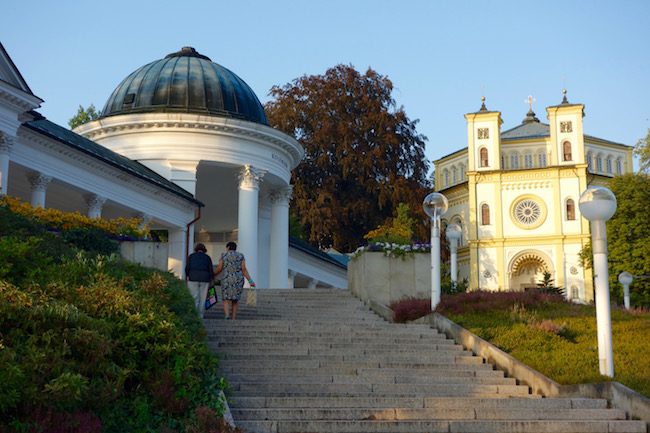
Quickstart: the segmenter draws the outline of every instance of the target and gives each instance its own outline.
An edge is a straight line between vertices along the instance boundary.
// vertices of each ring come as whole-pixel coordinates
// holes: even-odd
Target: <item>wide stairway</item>
[[[345,290],[258,290],[257,308],[246,307],[242,301],[238,321],[224,320],[220,305],[207,312],[205,321],[211,346],[221,359],[220,368],[230,384],[229,403],[237,426],[247,432],[464,432],[574,432],[646,432],[645,422],[626,420],[625,411],[607,408],[606,400],[579,398],[542,398],[530,395],[528,387],[519,384],[433,329],[423,325],[392,324],[383,320]]]

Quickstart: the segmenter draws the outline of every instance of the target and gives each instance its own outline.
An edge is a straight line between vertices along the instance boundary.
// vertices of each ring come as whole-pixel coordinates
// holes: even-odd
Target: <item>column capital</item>
[[[286,204],[288,205],[292,197],[293,188],[292,184],[284,187],[273,190],[269,192],[269,197],[271,204],[275,205],[278,204]]]
[[[14,137],[8,135],[6,132],[0,131],[0,154],[4,153],[5,154],[9,153],[9,152],[11,148],[14,143]]]
[[[107,199],[104,197],[93,193],[89,193],[89,194],[84,195],[84,199],[88,207],[102,207],[105,203]]]
[[[239,189],[258,190],[263,177],[267,171],[263,170],[257,169],[248,164],[246,164],[239,172]]]
[[[43,174],[39,172],[33,172],[28,175],[28,179],[31,186],[31,191],[45,191],[50,182],[52,181],[52,177]]]

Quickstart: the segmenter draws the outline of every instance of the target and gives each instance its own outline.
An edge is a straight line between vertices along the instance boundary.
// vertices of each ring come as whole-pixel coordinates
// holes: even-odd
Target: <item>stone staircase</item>
[[[426,325],[392,324],[383,320],[345,290],[258,290],[257,308],[246,307],[242,301],[238,321],[225,320],[219,305],[207,312],[205,321],[211,347],[221,358],[220,367],[230,384],[229,404],[237,426],[247,432],[318,432],[491,432],[574,432],[646,432],[646,422],[626,420],[625,411],[607,408],[606,400],[579,398],[542,398],[529,394],[529,388],[521,385]]]

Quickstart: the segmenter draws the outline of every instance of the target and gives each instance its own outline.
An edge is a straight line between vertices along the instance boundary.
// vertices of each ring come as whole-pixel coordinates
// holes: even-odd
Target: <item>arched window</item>
[[[588,152],[587,155],[587,162],[588,168],[591,172],[593,168],[593,158],[591,152]]]
[[[449,185],[449,172],[446,168],[443,172],[443,183],[444,187],[450,186]]]
[[[510,168],[515,169],[519,169],[519,155],[516,153],[514,153],[510,155]]]
[[[563,143],[563,161],[571,161],[572,159],[572,155],[571,144],[568,140]]]
[[[601,172],[603,171],[602,160],[602,155],[598,154],[596,157],[596,170],[597,172]]]
[[[533,155],[531,154],[525,154],[524,156],[525,168],[533,168]]]
[[[613,174],[612,158],[609,155],[606,160],[606,170],[608,174]]]
[[[501,156],[501,169],[506,169],[507,167],[507,158],[503,153]]]
[[[464,164],[461,164],[460,167],[460,181],[464,181],[465,179],[465,168]]]
[[[547,164],[546,159],[546,154],[542,152],[538,156],[538,165],[541,169],[542,168],[546,167]]]
[[[452,176],[452,183],[454,184],[458,182],[457,175],[457,170],[455,166],[451,168]]]
[[[617,174],[622,174],[622,162],[620,158],[616,160],[616,166]]]
[[[573,199],[567,199],[566,204],[566,219],[572,221],[576,219],[575,214],[575,204]]]
[[[579,289],[578,287],[574,285],[575,286],[571,286],[571,294],[570,292],[571,299],[579,299]]]
[[[462,222],[460,218],[456,217],[457,218],[454,218],[452,222],[458,225],[461,229],[460,234],[461,232],[461,236],[458,241],[458,245],[459,247],[463,245],[463,227]]]
[[[480,167],[488,167],[489,165],[488,155],[488,151],[486,147],[485,149],[484,147],[480,149]]]
[[[482,204],[481,207],[481,224],[484,225],[490,225],[490,214],[489,205],[487,204]]]

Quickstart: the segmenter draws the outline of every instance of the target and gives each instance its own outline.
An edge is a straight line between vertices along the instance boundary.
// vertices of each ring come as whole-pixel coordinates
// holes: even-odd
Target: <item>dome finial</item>
[[[561,104],[569,104],[569,102],[567,98],[567,90],[565,87],[562,91],[563,95],[563,98]]]
[[[482,112],[488,111],[486,105],[485,106],[486,97],[484,96],[481,97],[482,104],[479,111]]]

